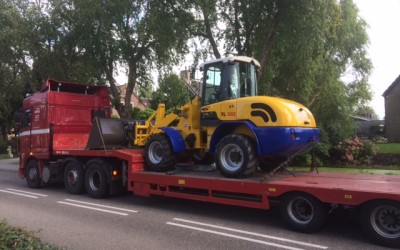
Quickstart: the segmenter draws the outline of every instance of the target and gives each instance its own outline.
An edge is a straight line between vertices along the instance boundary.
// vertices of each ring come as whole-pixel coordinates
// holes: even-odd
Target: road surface
[[[323,229],[314,234],[303,234],[289,231],[279,218],[277,208],[267,211],[161,197],[146,198],[133,196],[129,193],[105,199],[97,200],[85,195],[69,195],[61,184],[39,189],[29,189],[25,181],[17,176],[18,159],[0,160],[0,220],[5,219],[10,225],[22,227],[30,231],[35,231],[37,236],[45,242],[70,249],[189,249],[297,249],[386,249],[370,244],[359,228],[355,215],[350,213],[336,214]]]

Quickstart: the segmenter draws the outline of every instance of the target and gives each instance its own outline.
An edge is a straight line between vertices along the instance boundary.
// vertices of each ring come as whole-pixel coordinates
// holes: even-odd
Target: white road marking
[[[24,194],[10,191],[6,190],[1,190],[0,188],[0,192],[13,194],[16,195],[27,197],[37,199],[38,197],[36,196]]]
[[[89,205],[100,207],[113,209],[116,210],[129,212],[134,213],[138,213],[138,211],[134,210],[127,209],[121,208],[110,206],[104,205],[93,203],[87,202],[76,200],[68,199],[64,199],[67,201],[78,203]]]
[[[203,226],[220,229],[228,231],[240,233],[259,237],[271,239],[285,242],[292,243],[305,246],[322,249],[328,249],[328,247],[326,246],[318,245],[289,239],[273,236],[261,234],[253,232],[245,231],[232,228],[225,227],[209,224],[194,221],[183,219],[177,218],[173,218],[173,220]]]
[[[47,195],[37,193],[29,192],[21,190],[20,190],[9,188],[6,189],[8,190],[17,192],[22,193],[33,195],[45,197],[49,196]]]
[[[103,209],[92,207],[81,205],[73,203],[66,202],[60,201],[58,201],[58,203],[73,206],[83,208],[91,210],[101,211],[102,212],[114,214],[125,216],[127,216],[130,214],[118,212],[109,210]]]
[[[171,225],[186,228],[195,230],[224,236],[238,239],[248,241],[265,245],[272,246],[285,249],[294,250],[302,250],[302,248],[291,247],[289,246],[274,243],[255,239],[250,238],[237,235],[230,234],[212,230],[205,229],[203,228],[195,227],[187,225],[170,222],[167,222],[168,225]]]

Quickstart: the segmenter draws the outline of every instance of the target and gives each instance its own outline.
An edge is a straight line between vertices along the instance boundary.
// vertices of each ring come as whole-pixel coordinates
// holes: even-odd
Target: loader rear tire
[[[236,178],[240,178],[252,175],[255,171],[257,166],[257,160],[256,155],[252,141],[247,137],[243,135],[232,134],[227,136],[226,136],[218,143],[216,151],[216,158],[215,160],[217,168],[221,174],[227,177]]]
[[[147,143],[146,143],[144,156],[146,165],[145,164],[145,169],[151,171],[160,172],[170,170],[174,166],[175,162],[175,157],[170,143],[166,136],[162,134],[156,134],[151,136]]]

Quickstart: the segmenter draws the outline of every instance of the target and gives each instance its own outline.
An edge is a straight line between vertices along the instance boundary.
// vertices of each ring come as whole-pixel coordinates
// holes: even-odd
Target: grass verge
[[[0,222],[0,249],[31,249],[40,250],[59,249],[51,245],[41,242],[41,240],[34,235],[34,232],[29,232],[23,229],[11,226],[4,220]]]
[[[318,170],[320,172],[331,172],[340,173],[361,174],[373,174],[394,175],[400,175],[400,170],[394,169],[381,169],[351,168],[345,167],[341,168],[335,167],[319,167]],[[310,167],[291,167],[287,169],[291,170],[289,171],[310,171]]]
[[[5,159],[9,159],[9,158],[8,154],[0,154],[0,160]]]
[[[388,143],[386,144],[379,144],[377,145],[379,149],[378,152],[382,154],[393,154],[400,153],[400,143]]]

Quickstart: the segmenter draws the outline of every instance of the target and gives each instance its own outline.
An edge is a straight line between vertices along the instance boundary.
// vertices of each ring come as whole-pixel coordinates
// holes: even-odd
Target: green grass
[[[40,239],[35,236],[33,232],[29,232],[23,229],[11,226],[4,220],[0,222],[0,249],[36,249],[38,250],[59,249],[51,245],[43,243]]]
[[[394,175],[400,175],[400,170],[393,169],[373,169],[359,168],[339,167],[319,167],[318,170],[320,172],[328,172],[343,173],[364,174],[375,174]],[[311,169],[308,167],[290,167],[289,170],[292,171],[308,171]]]
[[[400,143],[389,143],[385,144],[379,144],[377,145],[379,149],[378,152],[384,154],[395,153],[399,153],[400,155]]]
[[[5,159],[9,159],[9,158],[8,154],[0,154],[0,160]]]

